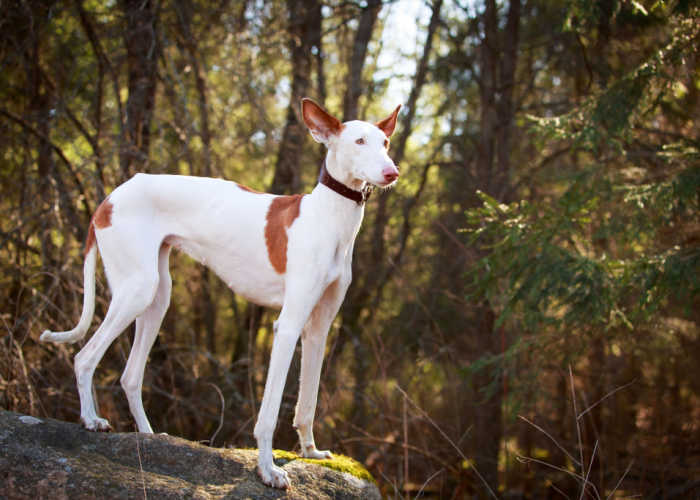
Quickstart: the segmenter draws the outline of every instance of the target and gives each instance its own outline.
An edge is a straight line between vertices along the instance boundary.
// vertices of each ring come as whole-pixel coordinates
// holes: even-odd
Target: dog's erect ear
[[[319,143],[327,144],[331,136],[339,134],[343,127],[341,122],[326,111],[312,100],[305,97],[302,101],[302,117],[312,136]]]
[[[398,105],[397,107],[391,115],[385,119],[381,121],[376,123],[376,126],[384,132],[387,137],[389,137],[393,134],[396,124],[397,116],[400,109],[402,105]]]

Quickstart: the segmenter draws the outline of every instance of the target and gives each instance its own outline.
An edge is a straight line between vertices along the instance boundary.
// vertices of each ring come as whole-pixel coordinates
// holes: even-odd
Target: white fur
[[[302,198],[299,215],[287,230],[286,272],[280,275],[270,263],[265,238],[266,215],[275,195],[250,193],[232,182],[209,178],[138,174],[112,192],[108,199],[113,208],[109,226],[94,230],[113,297],[103,323],[75,358],[75,369],[81,405],[81,421],[90,430],[109,430],[109,423],[97,415],[92,394],[93,372],[110,344],[132,321],[137,320],[134,343],[121,382],[140,433],[153,433],[142,404],[141,391],[145,365],[170,300],[171,286],[168,261],[171,246],[178,247],[212,269],[237,293],[258,304],[282,309],[275,325],[273,347],[263,399],[254,432],[259,448],[258,472],[265,483],[282,489],[290,486],[286,472],[272,463],[272,440],[288,369],[297,341],[302,337],[302,359],[300,389],[294,420],[304,457],[330,458],[332,453],[316,449],[312,428],[327,332],[350,283],[353,245],[363,217],[364,207],[320,184]],[[303,101],[303,117],[314,138],[328,146],[327,169],[337,180],[358,191],[368,183],[383,187],[393,183],[399,172],[388,156],[385,142],[393,130],[398,109],[392,114],[393,122],[383,130],[367,122],[353,121],[337,127],[338,122],[311,101]],[[86,335],[94,310],[96,245],[87,251],[84,267],[84,307],[78,326],[69,332],[43,332],[41,341],[74,342]]]

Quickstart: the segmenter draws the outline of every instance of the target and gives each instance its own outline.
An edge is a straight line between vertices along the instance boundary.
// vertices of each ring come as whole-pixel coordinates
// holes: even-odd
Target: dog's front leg
[[[294,418],[294,426],[298,433],[300,442],[302,456],[306,458],[321,459],[329,459],[333,456],[329,450],[317,450],[313,434],[313,424],[317,401],[320,377],[327,337],[330,326],[338,311],[342,302],[350,280],[341,278],[327,288],[312,313],[304,329],[302,340],[302,352],[299,395]]]
[[[263,398],[254,432],[259,449],[258,472],[263,482],[268,485],[278,488],[288,488],[290,484],[287,472],[273,464],[272,439],[277,420],[286,378],[296,344],[301,332],[301,326],[287,325],[279,319],[275,323],[273,345]]]
[[[273,344],[263,399],[254,431],[259,450],[258,472],[265,484],[279,488],[288,488],[290,484],[287,474],[284,470],[274,465],[272,451],[272,439],[276,424],[288,370],[293,356],[296,344],[303,328],[320,293],[309,292],[307,287],[299,287],[297,283],[288,283],[285,298],[285,302],[279,317],[275,323]]]
[[[318,450],[315,443],[313,432],[313,423],[317,400],[320,376],[327,335],[327,332],[305,332],[302,341],[302,358],[299,395],[295,413],[294,426],[298,433],[302,456],[306,458],[319,459],[328,459],[332,458],[331,452],[326,450]]]

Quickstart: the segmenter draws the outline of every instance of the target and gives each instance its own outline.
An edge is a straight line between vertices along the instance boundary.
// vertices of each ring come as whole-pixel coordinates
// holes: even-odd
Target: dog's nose
[[[383,169],[382,173],[386,182],[390,183],[394,181],[399,177],[399,173],[396,167],[392,165],[388,166]]]

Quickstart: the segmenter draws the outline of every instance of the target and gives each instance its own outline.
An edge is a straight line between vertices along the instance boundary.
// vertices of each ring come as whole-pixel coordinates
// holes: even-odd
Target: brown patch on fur
[[[259,191],[253,189],[244,185],[237,183],[237,186],[241,189],[247,192],[255,194],[264,194]]]
[[[284,274],[286,270],[287,258],[287,247],[288,241],[287,230],[299,215],[300,211],[300,205],[303,195],[292,195],[290,196],[279,196],[274,198],[268,210],[266,218],[265,237],[269,260],[276,272],[280,274]]]
[[[93,215],[90,223],[84,251],[84,254],[87,254],[96,242],[95,228],[102,229],[111,226],[111,220],[113,208],[113,205],[107,197],[99,206]]]
[[[111,221],[113,206],[107,197],[100,205],[97,209],[93,217],[93,221],[97,229],[102,229],[111,226]]]

